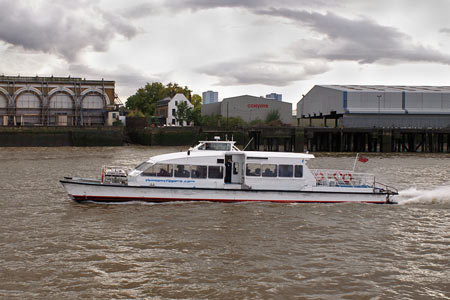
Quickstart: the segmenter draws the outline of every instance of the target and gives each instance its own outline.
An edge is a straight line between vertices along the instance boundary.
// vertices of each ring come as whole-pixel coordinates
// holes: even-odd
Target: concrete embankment
[[[87,128],[69,127],[0,127],[0,147],[12,147],[57,146],[122,146],[124,138],[124,129],[121,127],[91,127]]]

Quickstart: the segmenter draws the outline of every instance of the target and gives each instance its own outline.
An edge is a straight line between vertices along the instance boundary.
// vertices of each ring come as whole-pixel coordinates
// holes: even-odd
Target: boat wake
[[[395,196],[393,200],[397,202],[401,205],[410,204],[446,204],[450,205],[450,186],[439,187],[431,190],[417,190],[416,188],[412,188],[405,190],[399,191],[399,195]]]

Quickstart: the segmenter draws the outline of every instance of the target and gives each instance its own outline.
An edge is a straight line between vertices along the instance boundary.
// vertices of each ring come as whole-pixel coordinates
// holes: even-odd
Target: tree
[[[267,114],[265,122],[269,125],[276,125],[280,123],[280,114],[278,110],[272,110]]]
[[[181,103],[177,104],[177,109],[175,112],[174,116],[179,124],[182,126],[183,126],[183,121],[186,121],[188,124],[191,120],[192,112],[192,108],[189,107],[186,102],[179,102]]]
[[[184,88],[180,87],[177,83],[171,83],[171,82],[167,84],[165,88],[168,97],[173,98],[176,94],[180,93],[184,94],[185,97],[190,100],[191,98],[191,92],[192,92],[186,85]]]
[[[159,82],[155,82],[151,83],[147,83],[143,88],[139,88],[136,93],[128,98],[126,104],[126,108],[133,110],[138,110],[147,115],[153,115],[156,107],[156,102],[166,97],[167,91],[163,84]]]
[[[201,125],[202,121],[201,112],[201,106],[197,107],[193,107],[195,108],[191,110],[190,122],[191,121],[196,125]]]
[[[195,93],[192,97],[191,102],[194,106],[194,109],[199,108],[201,109],[202,103],[202,97],[200,95],[196,94]]]

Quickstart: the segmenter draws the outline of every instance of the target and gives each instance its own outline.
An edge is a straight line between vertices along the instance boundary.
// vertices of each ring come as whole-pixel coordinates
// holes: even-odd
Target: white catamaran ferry
[[[234,141],[217,141],[202,141],[196,146],[187,151],[154,156],[130,171],[119,167],[103,167],[101,179],[66,177],[61,182],[71,198],[76,201],[115,202],[138,201],[154,202],[175,201],[215,201],[224,202],[247,201],[261,201],[291,203],[297,202],[328,203],[350,202],[367,203],[392,203],[391,196],[398,194],[396,189],[377,182],[374,175],[344,170],[309,169],[305,162],[314,158],[312,154],[271,152],[241,151],[234,145]]]

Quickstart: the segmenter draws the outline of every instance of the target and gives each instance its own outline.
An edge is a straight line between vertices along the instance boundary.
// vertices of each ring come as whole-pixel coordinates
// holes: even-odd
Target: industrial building
[[[292,116],[292,104],[262,97],[246,95],[236,97],[224,98],[222,102],[202,105],[202,115],[221,115],[224,117],[240,117],[246,122],[250,122],[256,120],[265,120],[268,114],[273,111],[278,111],[280,116],[280,121],[285,124],[291,124]]]
[[[209,90],[207,91],[202,93],[202,104],[218,103],[218,92],[213,91]]]
[[[297,104],[297,119],[299,124],[303,121],[310,125],[314,124],[314,119],[322,120],[322,126],[352,128],[445,128],[450,127],[450,86],[390,86],[368,85],[315,85]]]
[[[115,108],[120,102],[115,93],[115,82],[102,80],[88,80],[80,78],[62,77],[40,77],[0,76],[0,125],[7,126],[22,126],[27,125],[38,126],[102,126],[108,124]]]
[[[270,99],[274,99],[278,101],[282,101],[282,94],[272,93],[269,94],[268,95],[267,93],[266,98]]]

